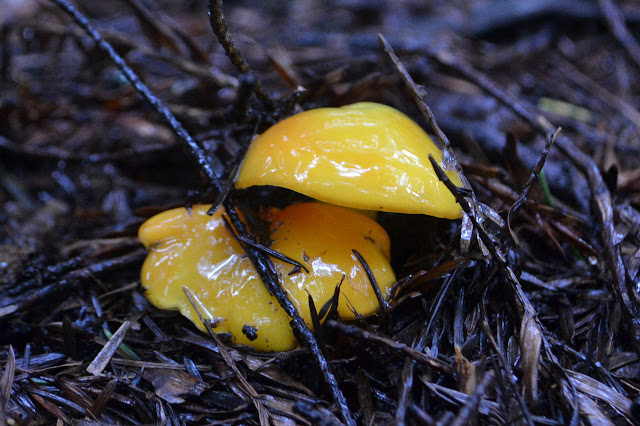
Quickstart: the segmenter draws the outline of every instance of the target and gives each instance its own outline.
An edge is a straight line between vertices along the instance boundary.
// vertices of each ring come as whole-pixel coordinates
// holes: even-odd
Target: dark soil
[[[209,22],[207,2],[199,0],[76,1],[77,7],[197,141],[190,146],[134,88],[102,49],[54,1],[6,0],[0,16],[0,423],[253,424],[635,424],[640,422],[640,63],[640,5],[631,1],[542,0],[404,1],[367,0],[231,2]],[[446,147],[468,180],[466,189],[451,188],[468,215],[455,222],[386,213],[379,219],[391,235],[398,290],[386,313],[348,324],[337,319],[324,322],[318,339],[302,334],[303,348],[284,353],[258,353],[202,333],[176,312],[157,310],[145,299],[138,275],[146,253],[135,234],[145,219],[170,207],[224,201],[227,211],[237,205],[248,218],[265,205],[284,205],[300,198],[282,190],[225,191],[251,138],[282,118],[313,107],[344,105],[364,100],[389,104],[412,117]],[[262,252],[249,250],[268,286],[278,287]],[[236,47],[231,61],[224,50]]]

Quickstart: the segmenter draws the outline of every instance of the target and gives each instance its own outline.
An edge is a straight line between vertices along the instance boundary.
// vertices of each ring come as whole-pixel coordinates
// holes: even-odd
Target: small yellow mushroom
[[[461,216],[461,208],[451,193],[437,177],[428,157],[431,153],[438,162],[442,162],[443,153],[417,124],[396,109],[377,103],[362,102],[339,108],[324,108],[309,110],[288,118],[276,124],[253,140],[240,168],[235,187],[241,189],[256,185],[269,185],[287,188],[325,202],[353,208],[403,213],[419,213],[453,220]],[[458,174],[449,170],[448,175],[455,185],[462,185]]]
[[[180,208],[161,213],[147,220],[139,230],[139,238],[150,252],[142,268],[142,284],[151,303],[162,309],[177,309],[203,331],[204,327],[183,290],[185,286],[191,289],[216,326],[215,331],[231,333],[233,342],[252,346],[260,351],[282,351],[294,348],[297,344],[289,324],[290,319],[266,289],[253,266],[238,243],[225,226],[222,216],[225,211],[220,207],[212,217],[205,214],[210,206],[198,205],[190,209]],[[304,320],[311,328],[311,319],[308,303],[309,293],[318,308],[332,297],[336,286],[344,277],[337,311],[344,320],[354,318],[354,312],[364,316],[374,313],[379,305],[364,269],[351,250],[356,249],[368,263],[384,297],[388,300],[395,277],[389,262],[390,240],[384,229],[373,220],[345,208],[318,203],[294,204],[282,210],[270,208],[264,216],[271,228],[271,248],[305,265],[311,272],[295,271],[292,265],[272,259],[285,289]]]

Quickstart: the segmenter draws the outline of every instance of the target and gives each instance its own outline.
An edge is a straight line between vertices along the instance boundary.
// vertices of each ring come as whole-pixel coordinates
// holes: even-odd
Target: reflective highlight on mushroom
[[[287,188],[325,202],[354,208],[402,213],[419,213],[444,218],[454,219],[461,216],[461,209],[450,192],[439,180],[428,158],[430,153],[438,162],[442,162],[443,153],[417,124],[396,109],[377,103],[362,102],[339,108],[324,108],[309,110],[281,121],[254,139],[241,166],[235,185],[240,189],[256,185],[269,185]],[[462,185],[457,173],[448,171],[448,177],[457,185]]]
[[[274,297],[270,295],[241,247],[225,226],[222,216],[225,211],[221,208],[212,216],[205,215],[210,206],[198,205],[190,209],[180,208],[164,212],[149,219],[139,230],[139,238],[150,252],[142,268],[142,284],[151,303],[162,309],[177,309],[201,329],[205,330],[183,290],[187,285],[201,302],[211,316],[216,332],[231,333],[233,342],[248,345],[263,351],[280,351],[294,348],[297,344],[289,324],[290,319],[283,311]],[[307,266],[311,272],[296,271],[291,265],[276,259],[272,260],[287,292],[305,321],[311,328],[311,319],[308,304],[308,294],[312,296],[318,308],[331,298],[337,285],[344,276],[338,308],[339,315],[345,319],[354,318],[354,311],[364,316],[374,313],[379,308],[374,292],[361,265],[352,253],[355,248],[366,260],[372,270],[383,295],[388,299],[395,277],[389,263],[390,241],[384,229],[373,220],[345,208],[317,203],[303,203],[290,206],[282,210],[272,208],[267,210],[263,216],[270,225],[272,243],[269,247]]]

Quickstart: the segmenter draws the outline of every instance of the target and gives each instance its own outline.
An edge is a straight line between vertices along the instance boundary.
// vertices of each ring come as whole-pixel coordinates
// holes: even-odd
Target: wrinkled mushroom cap
[[[442,164],[443,153],[417,124],[396,109],[377,103],[362,102],[339,108],[324,108],[309,110],[279,122],[253,140],[237,176],[236,187],[240,189],[256,185],[269,185],[287,188],[325,202],[353,208],[402,213],[416,213],[455,220],[461,216],[461,208],[451,193],[437,177],[429,160],[429,153]],[[449,177],[457,186],[462,184],[456,172],[447,171]]]
[[[297,344],[289,324],[290,320],[273,296],[268,293],[252,264],[223,223],[221,207],[212,217],[205,214],[210,206],[200,205],[190,209],[180,208],[167,211],[153,217],[144,223],[138,232],[141,240],[150,251],[142,269],[142,284],[151,303],[162,309],[177,309],[204,332],[204,328],[182,288],[188,286],[216,325],[213,331],[230,333],[233,342],[252,346],[260,351],[279,351],[293,349]],[[341,318],[354,319],[354,311],[363,316],[372,314],[379,306],[363,268],[353,254],[352,249],[358,250],[372,269],[384,297],[388,299],[395,277],[389,263],[389,237],[381,226],[369,218],[344,208],[316,203],[304,203],[290,206],[282,210],[270,209],[264,216],[271,226],[271,248],[296,260],[309,268],[309,275],[303,271],[295,272],[292,265],[273,259],[277,272],[282,277],[283,286],[304,320],[312,327],[307,295],[312,295],[318,311],[332,296],[336,286],[344,276],[338,308]]]

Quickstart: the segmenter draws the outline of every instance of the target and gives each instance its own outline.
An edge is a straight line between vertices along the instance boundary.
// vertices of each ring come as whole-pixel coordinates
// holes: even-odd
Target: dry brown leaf
[[[522,352],[522,366],[524,374],[524,384],[525,396],[530,401],[536,400],[537,391],[538,369],[540,357],[540,352],[542,341],[542,335],[534,316],[525,316],[522,322],[522,326],[520,334],[520,344]]]
[[[16,365],[15,360],[15,354],[12,346],[9,346],[8,356],[4,367],[5,367],[0,377],[0,418],[4,418],[5,414],[5,410],[11,395],[11,391],[14,379],[15,369]]]
[[[472,395],[475,390],[477,382],[476,371],[476,366],[461,354],[460,347],[456,345],[455,350],[454,367],[458,377],[458,389],[468,395]]]
[[[616,390],[584,374],[569,370],[567,370],[566,373],[578,391],[592,397],[604,402],[611,406],[611,408],[621,415],[625,417],[629,415],[632,403],[630,399],[620,393]]]
[[[169,403],[180,403],[184,402],[183,396],[199,396],[207,387],[207,385],[192,375],[184,371],[168,369],[145,369],[142,375],[143,378],[148,381],[154,386],[156,395]]]
[[[118,349],[131,325],[131,321],[124,321],[122,324],[86,369],[87,372],[95,375],[99,375],[105,369],[112,357]]]

